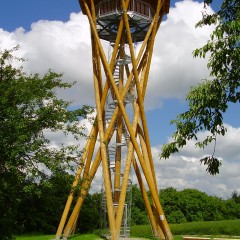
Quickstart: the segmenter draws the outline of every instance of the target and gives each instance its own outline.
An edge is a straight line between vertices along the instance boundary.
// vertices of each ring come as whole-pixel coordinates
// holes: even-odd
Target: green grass
[[[51,240],[55,239],[55,235],[24,235],[22,236],[18,236],[17,235],[16,240]],[[98,236],[94,234],[77,234],[69,239],[74,240],[99,240],[102,239]]]
[[[170,224],[170,228],[174,236],[183,235],[223,235],[236,236],[240,236],[240,219],[238,220],[227,220],[221,221],[201,222],[197,222],[178,224]],[[151,228],[149,225],[137,226],[137,225],[131,227],[131,236],[140,237],[145,237],[154,239],[152,236]],[[178,238],[177,236],[176,239]]]
[[[226,220],[222,221],[202,222],[196,222],[180,224],[170,224],[170,228],[175,240],[182,240],[182,235],[198,235],[196,236],[211,235],[212,237],[227,236],[234,238],[231,236],[240,236],[240,219],[238,220]],[[135,237],[151,239],[156,239],[152,235],[152,233],[150,225],[137,225],[135,226],[131,226],[131,237]],[[15,240],[51,240],[55,239],[55,235],[27,235],[23,236],[17,236]],[[99,231],[97,230],[92,234],[78,234],[71,238],[71,240],[98,240],[102,239],[98,235]]]
[[[147,238],[153,239],[152,233],[150,225],[134,225],[136,226],[131,226],[131,236],[142,238],[144,237]]]
[[[174,235],[185,235],[183,234],[195,235],[199,234],[204,235],[228,235],[235,236],[240,235],[240,219],[238,220],[227,220],[221,221],[201,222],[196,222],[181,224],[174,224],[170,225],[171,230]]]
[[[22,236],[18,236],[17,235],[16,240],[50,240],[54,238],[54,235],[23,235]]]

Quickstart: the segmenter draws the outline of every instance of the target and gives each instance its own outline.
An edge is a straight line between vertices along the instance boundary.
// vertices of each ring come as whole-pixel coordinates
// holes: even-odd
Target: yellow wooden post
[[[76,173],[74,182],[73,182],[71,191],[68,198],[62,215],[57,231],[56,235],[56,239],[60,239],[64,226],[66,222],[67,217],[69,213],[70,208],[73,200],[73,196],[75,189],[77,186],[81,177],[81,175],[85,162],[88,152],[89,147],[96,141],[97,129],[96,127],[93,127],[90,134],[90,137],[87,142],[85,150],[79,164],[79,166]]]
[[[158,229],[154,215],[149,201],[147,193],[145,189],[143,181],[135,158],[134,157],[133,164],[136,174],[138,181],[142,194],[145,204],[147,212],[148,212],[149,219],[152,227],[153,232],[155,236],[159,235],[160,237],[160,239],[165,239],[165,237],[161,229]]]
[[[108,41],[114,42],[111,60],[108,62],[101,44],[99,34],[99,30],[96,26],[99,17],[95,11],[102,0],[79,0],[82,10],[87,16],[89,20],[91,30],[93,75],[97,116],[91,132],[94,133],[94,139],[88,141],[83,157],[82,166],[79,167],[73,185],[73,190],[78,184],[80,188],[80,195],[64,230],[63,236],[67,239],[75,227],[83,202],[93,178],[95,175],[101,161],[102,163],[105,189],[106,193],[107,209],[111,238],[113,240],[117,240],[119,235],[124,208],[128,185],[128,181],[132,164],[133,164],[154,233],[162,239],[172,239],[172,235],[164,215],[159,199],[149,136],[144,108],[144,100],[156,33],[158,29],[163,16],[167,11],[168,5],[164,6],[164,1],[169,4],[169,0],[159,0],[155,3],[147,1],[154,9],[154,15],[145,32],[141,37],[142,44],[137,56],[135,56],[133,44],[136,39],[132,39],[132,32],[129,21],[128,10],[129,3],[136,0],[121,0],[122,8],[122,12],[119,17],[115,26],[114,39]],[[115,141],[119,147],[122,143],[122,136],[126,131],[129,135],[128,150],[125,162],[122,161],[122,156],[121,149],[117,147],[115,158],[115,164],[113,182],[110,173],[109,159],[107,154],[109,141],[112,139],[114,131],[116,132]],[[124,59],[125,55],[125,45],[129,46],[132,69],[130,70],[128,65],[120,66],[120,76],[116,83],[113,75],[116,64],[118,58]],[[111,94],[116,104],[111,117],[110,121],[106,126],[105,115],[105,105],[108,94]],[[125,96],[130,93],[137,98],[132,106],[134,111],[132,124],[125,108]],[[68,214],[73,197],[72,191],[68,199],[56,236],[59,239]],[[153,206],[150,205],[140,172],[142,172],[151,194]],[[96,147],[96,140],[97,136],[100,140],[100,146],[94,161],[92,163],[93,153]],[[103,88],[102,75],[101,70],[102,66],[106,77],[105,85]],[[124,76],[127,76],[127,81],[124,83]],[[141,169],[139,169],[137,161],[140,163]],[[114,210],[114,202],[117,208]],[[107,28],[102,30],[107,32]],[[122,174],[121,169],[125,169]],[[134,7],[131,3],[130,8]],[[134,152],[137,158],[135,159]]]

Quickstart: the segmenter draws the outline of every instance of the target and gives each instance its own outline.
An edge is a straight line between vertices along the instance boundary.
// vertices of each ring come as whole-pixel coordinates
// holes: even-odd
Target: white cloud
[[[0,45],[1,49],[8,48],[12,48],[13,46],[20,45],[21,49],[21,55],[30,61],[25,62],[25,71],[33,73],[37,72],[43,75],[50,68],[59,73],[64,73],[63,80],[69,82],[78,82],[73,89],[58,93],[62,97],[69,100],[73,100],[75,105],[89,104],[94,105],[94,96],[92,80],[92,73],[91,46],[89,26],[87,18],[82,14],[72,13],[68,22],[65,23],[60,21],[39,21],[31,25],[31,29],[28,33],[22,28],[17,29],[11,33],[1,30],[0,35],[1,40]]]
[[[18,44],[18,42],[15,36],[15,33],[11,33],[4,30],[0,28],[0,34],[1,38],[0,43],[1,50],[6,49],[10,49],[14,46]]]
[[[240,128],[234,128],[226,124],[228,130],[225,136],[221,136],[217,137],[217,142],[215,156],[222,160],[222,165],[220,168],[220,173],[215,176],[210,175],[205,171],[206,167],[202,165],[200,165],[199,160],[206,155],[211,155],[213,152],[213,146],[209,146],[203,150],[199,149],[195,147],[195,141],[190,141],[179,153],[175,154],[167,160],[161,159],[159,163],[158,156],[161,150],[161,146],[155,147],[153,148],[155,163],[156,161],[158,182],[161,188],[174,187],[178,189],[189,188],[196,188],[209,194],[219,196],[225,198],[230,197],[233,191],[240,191],[239,183],[240,179],[239,173],[240,171],[240,157],[238,149],[240,148],[240,142],[236,140],[240,138]],[[208,132],[202,132],[200,137],[206,136]]]
[[[17,29],[11,33],[0,30],[0,48],[9,48],[18,44],[21,46],[21,53],[25,58],[29,59],[25,66],[26,71],[33,72],[44,73],[50,68],[55,71],[64,73],[64,80],[70,82],[76,81],[78,84],[70,90],[59,93],[61,97],[73,100],[75,105],[87,104],[94,105],[94,95],[92,75],[92,64],[91,51],[90,30],[88,21],[86,16],[81,13],[72,13],[68,22],[42,20],[31,24],[31,30],[27,32],[22,28]],[[189,0],[177,2],[175,7],[171,8],[166,21],[163,22],[157,35],[152,63],[146,100],[146,109],[154,109],[162,106],[161,100],[164,98],[170,98],[175,97],[183,99],[190,86],[194,84],[204,77],[208,75],[205,60],[193,60],[192,51],[206,42],[212,29],[208,27],[201,29],[195,29],[195,24],[201,17],[201,12],[203,8],[203,4]],[[103,43],[107,55],[108,47]],[[151,99],[148,93],[151,92]]]
[[[183,99],[188,91],[190,87],[209,75],[206,65],[207,60],[201,59],[193,59],[192,51],[199,47],[200,47],[207,42],[213,27],[195,28],[195,24],[201,19],[201,12],[203,8],[203,3],[193,2],[190,0],[177,2],[175,7],[171,8],[166,21],[163,22],[156,37],[156,40],[150,75],[146,100],[147,108],[152,108],[162,107],[159,103],[165,98],[176,98]]]

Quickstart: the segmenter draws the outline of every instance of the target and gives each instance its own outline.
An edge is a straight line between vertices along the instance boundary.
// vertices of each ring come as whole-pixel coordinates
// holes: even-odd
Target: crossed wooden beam
[[[67,239],[74,231],[81,208],[92,181],[101,163],[103,171],[104,183],[106,194],[107,209],[110,231],[112,240],[117,240],[119,236],[130,172],[132,165],[135,171],[153,231],[154,235],[162,239],[173,239],[172,235],[170,230],[159,200],[158,192],[149,136],[144,108],[144,99],[147,85],[155,38],[156,34],[161,22],[164,13],[161,10],[163,6],[164,0],[158,0],[157,2],[155,14],[146,34],[145,38],[137,55],[135,57],[134,46],[127,11],[130,0],[121,0],[122,8],[122,15],[119,24],[110,62],[108,62],[100,40],[96,26],[96,15],[95,11],[94,0],[82,0],[81,4],[89,20],[91,30],[93,75],[96,107],[96,118],[79,164],[69,197],[68,198],[66,204],[56,235],[56,239]],[[115,170],[116,174],[114,183],[112,183],[109,167],[109,161],[107,151],[107,147],[114,134],[116,124],[118,124],[117,141],[121,141],[120,136],[124,130],[124,125],[130,137],[128,145],[124,168],[123,179],[121,185],[118,177],[121,168],[120,161],[116,162]],[[120,76],[126,75],[128,80],[124,84],[122,76],[119,84],[116,84],[113,74],[115,64],[117,57],[124,55],[124,47],[128,43],[131,59],[132,68],[131,72],[127,66],[122,66]],[[125,108],[124,100],[127,94],[134,87],[137,97],[132,105],[133,109],[133,120],[131,122]],[[110,122],[106,124],[104,107],[109,93],[115,98],[116,104]],[[117,198],[118,206],[115,210],[113,204],[115,200],[112,191],[112,185],[121,190]],[[80,192],[73,210],[68,219],[68,217],[76,188]],[[151,196],[151,205],[144,182],[146,182]],[[102,68],[104,69],[106,80],[103,85],[102,72]],[[99,149],[94,157],[94,148]],[[96,145],[98,137],[100,145]]]

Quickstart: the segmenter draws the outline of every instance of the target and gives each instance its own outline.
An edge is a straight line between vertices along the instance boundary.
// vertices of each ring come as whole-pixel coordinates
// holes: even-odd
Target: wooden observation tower
[[[79,3],[83,13],[88,17],[91,31],[93,77],[96,105],[96,118],[93,126],[77,171],[76,176],[61,219],[55,239],[67,239],[75,230],[81,208],[92,181],[101,163],[102,166],[103,182],[102,194],[103,229],[108,231],[105,236],[113,240],[129,236],[129,218],[131,210],[131,171],[135,174],[139,184],[154,235],[162,239],[173,239],[172,235],[159,200],[157,185],[144,107],[144,100],[148,79],[154,44],[156,34],[164,15],[168,13],[170,0],[80,0]],[[101,40],[109,42],[110,51],[106,53],[103,48]],[[73,210],[69,211],[76,191],[78,192]],[[150,193],[150,200],[147,194],[148,189]]]

